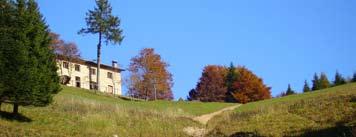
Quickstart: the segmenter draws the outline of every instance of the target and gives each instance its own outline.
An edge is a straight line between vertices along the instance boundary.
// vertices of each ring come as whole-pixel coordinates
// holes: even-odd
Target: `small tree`
[[[325,73],[321,73],[320,78],[320,82],[319,80],[320,85],[320,89],[324,89],[330,87],[330,83]]]
[[[294,89],[293,91],[290,84],[288,84],[288,88],[286,92],[286,95],[290,95],[295,94],[295,93]]]
[[[108,1],[109,0],[96,0],[96,6],[93,10],[89,10],[85,19],[86,20],[87,28],[82,29],[77,33],[82,34],[98,34],[99,41],[97,45],[97,85],[99,92],[100,90],[100,75],[101,55],[101,51],[102,41],[104,40],[107,45],[110,42],[114,44],[120,44],[124,38],[122,34],[122,30],[119,28],[120,24],[120,19],[117,17],[112,15],[112,8]]]
[[[10,11],[5,14],[9,17],[4,21],[0,21],[1,25],[0,26],[5,28],[0,34],[0,54],[1,65],[0,74],[0,84],[2,87],[0,93],[0,102],[7,102],[13,104],[13,114],[18,114],[18,106],[25,106],[29,105],[38,106],[45,106],[52,102],[53,93],[54,94],[58,93],[60,89],[59,80],[57,73],[57,68],[53,52],[50,47],[50,40],[48,28],[38,10],[37,3],[33,0],[19,0],[16,2],[5,1],[6,5],[11,5],[8,7]],[[0,16],[1,20],[3,19],[1,14]]]
[[[303,88],[303,92],[306,93],[306,92],[310,92],[311,90],[307,81],[308,80],[305,80]]]
[[[333,84],[335,85],[333,86],[336,86],[346,84],[346,82],[345,78],[343,78],[341,74],[337,71],[336,70],[335,79],[335,80]]]
[[[317,74],[316,72],[314,75],[313,81],[312,79],[313,86],[312,84],[312,89],[313,91],[321,89],[320,86],[320,80],[318,75]]]

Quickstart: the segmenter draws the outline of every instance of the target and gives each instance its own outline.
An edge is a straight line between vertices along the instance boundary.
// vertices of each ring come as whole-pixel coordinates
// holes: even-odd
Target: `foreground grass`
[[[54,103],[46,107],[37,108],[33,107],[20,107],[20,112],[23,116],[22,120],[15,120],[10,118],[6,118],[7,112],[11,111],[12,105],[3,105],[1,109],[6,112],[2,112],[0,120],[0,136],[112,136],[116,135],[122,137],[151,137],[188,136],[183,132],[183,128],[190,126],[201,127],[201,125],[191,120],[190,117],[215,111],[233,104],[221,103],[175,102],[162,101],[148,102],[141,102],[127,101],[112,97],[97,95],[82,89],[64,87],[63,91],[56,95]]]
[[[349,84],[341,86],[327,89],[304,94],[295,95],[279,98],[250,103],[241,106],[232,113],[226,113],[221,116],[217,117],[209,122],[208,127],[211,131],[209,135],[214,137],[221,136],[274,136],[272,137],[284,136],[356,136],[356,84]]]

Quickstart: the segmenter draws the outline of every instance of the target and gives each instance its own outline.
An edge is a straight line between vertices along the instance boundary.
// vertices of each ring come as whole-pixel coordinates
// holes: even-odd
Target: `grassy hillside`
[[[354,83],[304,94],[293,95],[285,97],[245,104],[238,108],[232,113],[226,113],[210,121],[208,127],[211,131],[209,136],[258,136],[272,136],[276,137],[281,136],[343,136],[356,136],[356,83]]]
[[[0,112],[0,136],[96,136],[105,136],[110,137],[116,135],[123,137],[130,136],[135,137],[137,136],[146,137],[187,136],[183,132],[183,128],[189,126],[201,127],[201,125],[191,120],[190,117],[216,111],[232,104],[222,103],[178,102],[159,101],[151,102],[141,102],[127,101],[112,97],[97,95],[86,90],[67,87],[63,87],[63,91],[56,95],[54,103],[46,107],[39,108],[29,107],[20,107],[20,112],[23,116],[17,119],[13,119],[7,116],[12,109],[12,105],[2,105],[2,110],[6,112]]]

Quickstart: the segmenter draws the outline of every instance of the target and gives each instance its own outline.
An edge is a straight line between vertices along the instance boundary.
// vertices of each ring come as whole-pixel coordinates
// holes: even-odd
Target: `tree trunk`
[[[13,105],[13,113],[14,115],[18,114],[18,105],[19,104],[15,103]]]
[[[1,106],[2,102],[0,100],[0,112],[1,110]]]
[[[101,48],[102,34],[103,33],[99,32],[99,42],[97,48],[97,90],[100,91],[101,91],[100,88],[100,68],[101,58],[100,60],[101,54]]]

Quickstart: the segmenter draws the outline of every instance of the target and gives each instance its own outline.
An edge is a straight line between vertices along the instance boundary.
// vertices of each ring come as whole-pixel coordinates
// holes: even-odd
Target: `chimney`
[[[112,67],[114,68],[118,68],[118,64],[117,61],[112,61]]]

